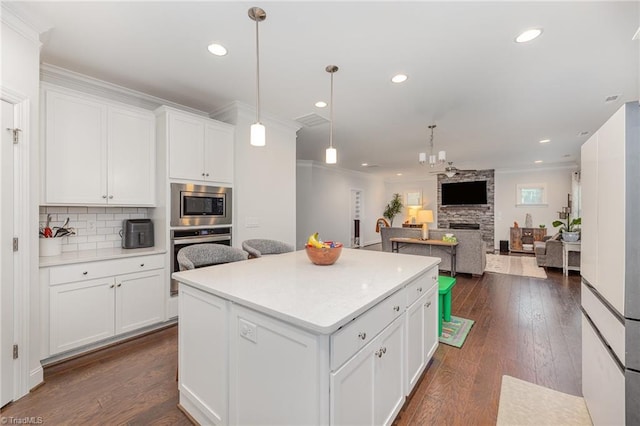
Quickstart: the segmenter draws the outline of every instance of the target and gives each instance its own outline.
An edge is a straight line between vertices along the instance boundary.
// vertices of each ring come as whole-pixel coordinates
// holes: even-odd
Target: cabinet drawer
[[[406,305],[407,307],[411,305],[419,298],[427,292],[433,285],[437,283],[437,268],[433,268],[423,275],[417,278],[406,286]]]
[[[50,285],[80,281],[135,272],[160,268],[164,267],[164,255],[159,255],[141,256],[119,259],[81,263],[77,264],[58,266],[50,268]]]
[[[384,328],[405,311],[405,289],[401,289],[364,313],[331,336],[331,370],[334,371],[339,367],[359,350],[375,338]]]

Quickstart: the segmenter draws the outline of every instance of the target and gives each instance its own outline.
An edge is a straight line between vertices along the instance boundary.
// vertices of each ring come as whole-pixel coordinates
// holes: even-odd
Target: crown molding
[[[111,83],[50,64],[42,63],[40,70],[40,77],[41,81],[67,88],[94,95],[152,111],[161,106],[168,106],[183,111],[202,116],[207,117],[205,112],[183,105],[179,104],[151,95]]]
[[[35,44],[39,49],[42,45],[39,38],[40,33],[46,31],[46,28],[41,28],[31,23],[32,20],[22,18],[26,14],[21,9],[21,5],[17,2],[10,5],[3,1],[0,5],[0,21],[28,40]]]
[[[311,169],[315,168],[343,174],[378,182],[383,183],[384,179],[380,176],[369,173],[343,168],[335,165],[327,165],[324,163],[313,160],[296,160],[297,166]]]
[[[520,169],[511,168],[507,168],[495,169],[495,174],[513,174],[517,173],[546,172],[560,170],[573,171],[577,171],[581,168],[577,165],[572,163],[573,164],[551,165],[544,167],[529,168],[525,169],[519,168]]]

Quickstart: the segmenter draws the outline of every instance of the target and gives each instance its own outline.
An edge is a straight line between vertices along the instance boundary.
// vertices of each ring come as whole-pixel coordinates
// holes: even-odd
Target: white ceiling
[[[341,67],[334,77],[334,144],[338,151],[338,166],[394,178],[401,172],[404,178],[425,176],[429,169],[417,163],[418,152],[428,150],[428,124],[436,123],[435,150],[446,150],[447,158],[460,168],[527,169],[578,164],[580,146],[589,136],[577,136],[580,131],[594,131],[624,102],[638,99],[639,41],[631,40],[640,22],[639,2],[244,2],[45,2],[9,3],[23,15],[49,31],[42,33],[42,61],[211,113],[234,100],[255,104],[255,23],[246,16],[249,6],[261,6],[267,13],[267,20],[260,24],[262,111],[284,118],[294,119],[314,112],[328,118],[329,110],[314,107],[316,100],[329,101],[329,75],[324,68],[331,63]],[[297,158],[322,162],[329,137],[329,124],[302,128],[298,135]],[[543,27],[543,36],[525,45],[512,41],[524,28]],[[208,54],[207,45],[216,40],[230,51],[224,58]],[[399,85],[389,81],[398,71],[408,74],[408,81]],[[616,102],[604,103],[609,95],[621,95]],[[540,139],[551,139],[551,144],[538,144]],[[361,167],[362,162],[378,165],[370,168]],[[544,160],[543,165],[534,165],[534,160]]]

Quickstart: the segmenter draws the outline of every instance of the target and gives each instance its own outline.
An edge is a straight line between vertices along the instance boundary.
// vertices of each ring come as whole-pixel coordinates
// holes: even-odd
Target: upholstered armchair
[[[535,251],[537,265],[541,267],[548,267],[563,268],[563,249],[562,240],[547,236],[544,241],[538,241],[534,242],[534,253]],[[569,252],[568,266],[580,266],[580,252]]]

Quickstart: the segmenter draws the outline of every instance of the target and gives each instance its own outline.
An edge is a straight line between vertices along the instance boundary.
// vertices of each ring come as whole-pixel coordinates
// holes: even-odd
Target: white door
[[[374,355],[375,372],[374,377],[374,425],[391,425],[396,415],[403,405],[405,398],[405,389],[403,373],[404,357],[405,322],[403,316],[395,320],[381,335],[377,350],[379,355]]]
[[[13,251],[12,246],[13,232],[13,152],[12,131],[7,129],[14,129],[13,113],[13,105],[2,100],[2,134],[0,152],[0,182],[2,197],[2,202],[0,208],[0,276],[1,280],[0,303],[1,315],[0,344],[0,407],[5,405],[13,399],[14,377],[13,346],[14,342],[13,327],[14,322],[13,311],[13,288],[14,284],[13,267]]]
[[[205,130],[204,153],[204,164],[205,180],[214,182],[229,183],[233,183],[234,143],[234,135],[233,130],[216,126],[211,123],[207,123]]]
[[[205,173],[203,167],[204,162],[202,157],[204,149],[205,128],[204,124],[201,120],[185,115],[171,112],[169,115],[169,172],[170,178],[179,179],[185,179],[193,181],[201,181],[205,179]]]

